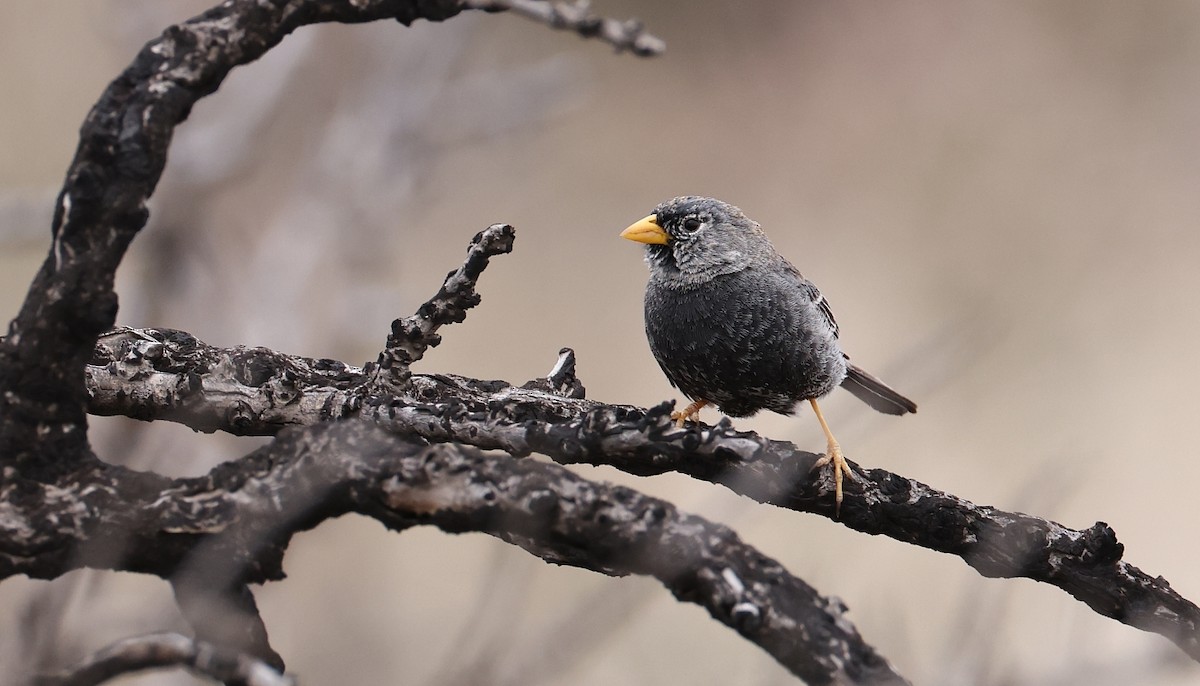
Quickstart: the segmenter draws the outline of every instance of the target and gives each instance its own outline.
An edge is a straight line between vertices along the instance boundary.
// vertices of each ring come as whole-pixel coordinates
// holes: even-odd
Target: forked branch
[[[329,418],[329,407],[347,416],[362,416],[399,435],[416,435],[431,441],[460,443],[522,455],[538,452],[564,464],[605,464],[639,476],[676,472],[721,485],[760,502],[834,518],[831,484],[813,480],[809,472],[818,455],[798,449],[794,444],[734,430],[727,421],[714,426],[677,428],[670,420],[670,404],[648,409],[600,403],[541,390],[444,374],[413,376],[407,393],[397,397],[373,396],[358,403],[353,380],[364,378],[360,369],[336,364],[327,375],[307,375],[305,388],[296,389],[294,369],[311,370],[320,362],[275,352],[212,348],[179,331],[120,330],[102,340],[88,374],[91,412],[180,421],[194,428],[267,436],[290,424],[309,424]],[[1059,587],[1101,614],[1169,638],[1194,659],[1200,660],[1200,608],[1174,591],[1165,579],[1147,574],[1122,559],[1124,550],[1112,528],[1101,522],[1081,531],[1030,515],[980,505],[886,470],[855,468],[861,479],[849,484],[838,522],[848,527],[958,556],[986,577],[1031,578]],[[263,372],[257,388],[217,372],[250,364]],[[292,388],[288,403],[272,402],[272,389],[282,386]],[[181,393],[188,379],[203,378],[211,394],[200,388]],[[323,408],[320,417],[305,412],[305,408]]]

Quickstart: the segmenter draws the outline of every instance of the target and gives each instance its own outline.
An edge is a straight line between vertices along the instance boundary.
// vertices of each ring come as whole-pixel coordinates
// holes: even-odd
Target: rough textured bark
[[[671,504],[624,487],[591,482],[559,466],[448,444],[431,444],[385,431],[370,422],[350,420],[286,430],[267,446],[198,478],[169,480],[108,465],[81,479],[57,497],[73,507],[52,529],[35,517],[62,514],[57,506],[8,508],[0,516],[0,540],[10,541],[23,531],[21,556],[6,544],[0,552],[0,577],[19,573],[50,579],[70,569],[88,566],[142,572],[174,579],[205,579],[192,588],[224,589],[234,585],[282,579],[282,560],[292,535],[350,512],[371,516],[396,531],[424,523],[450,532],[483,531],[553,563],[577,566],[610,575],[642,574],[658,578],[677,598],[703,606],[717,619],[757,644],[798,675],[814,683],[905,683],[857,633],[839,602],[825,598],[774,561],[743,543],[731,529],[679,511]],[[218,617],[228,616],[222,594],[197,592],[196,604],[213,602]]]
[[[649,409],[599,403],[541,390],[567,383],[561,376],[553,381],[530,382],[523,387],[444,374],[415,375],[405,396],[360,400],[354,388],[365,377],[359,368],[333,364],[325,376],[305,373],[302,389],[294,379],[320,362],[270,351],[212,348],[181,332],[121,329],[103,339],[88,373],[92,412],[177,421],[198,429],[267,436],[290,424],[308,424],[335,416],[363,416],[398,434],[415,434],[431,441],[451,441],[522,455],[539,452],[561,463],[606,464],[639,476],[676,472],[723,485],[756,501],[835,518],[831,485],[809,472],[818,455],[800,450],[793,444],[734,430],[727,421],[711,426],[677,428],[670,419],[671,404]],[[1200,608],[1175,592],[1164,578],[1151,576],[1121,559],[1124,551],[1112,528],[1101,522],[1081,531],[1033,516],[979,505],[885,470],[854,468],[861,479],[846,483],[847,495],[836,520],[851,528],[958,556],[986,577],[1031,578],[1060,587],[1104,616],[1168,637],[1195,659],[1200,659]],[[257,370],[259,390],[244,382],[249,368]],[[273,400],[279,387],[291,388],[280,403]]]
[[[498,224],[487,228],[472,239],[467,256],[462,266],[448,274],[441,289],[412,316],[394,321],[384,349],[380,354],[374,368],[369,370],[373,383],[380,390],[396,392],[407,386],[411,374],[409,366],[423,357],[426,350],[439,344],[441,339],[436,330],[447,324],[462,322],[466,316],[466,311],[480,302],[480,297],[475,291],[475,284],[491,257],[511,252],[515,235],[513,226]]]

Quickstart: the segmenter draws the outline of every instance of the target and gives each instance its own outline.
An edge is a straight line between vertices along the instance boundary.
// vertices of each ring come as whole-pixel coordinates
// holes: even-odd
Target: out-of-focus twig
[[[175,633],[159,633],[121,640],[103,649],[81,664],[62,673],[37,677],[34,681],[35,686],[93,686],[121,675],[156,668],[183,667],[196,674],[212,678],[230,685],[251,686],[294,686],[294,680],[277,672],[266,664],[254,658],[201,641],[197,641]]]
[[[586,38],[598,38],[614,46],[618,52],[627,50],[638,56],[645,57],[661,55],[667,47],[663,40],[647,32],[641,22],[635,19],[621,21],[597,16],[590,11],[590,3],[585,0],[578,0],[572,3],[537,0],[462,0],[463,7],[487,11],[511,11],[520,15],[546,24],[554,28],[572,31]]]

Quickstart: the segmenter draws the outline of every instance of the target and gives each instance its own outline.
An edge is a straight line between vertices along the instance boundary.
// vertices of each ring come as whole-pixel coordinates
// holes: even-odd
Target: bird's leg
[[[834,437],[820,409],[816,399],[810,399],[810,403],[827,439],[827,452],[817,460],[812,469],[816,470],[832,462],[833,467],[835,488],[835,517],[840,514],[840,505],[843,499],[842,478],[844,474],[854,481],[857,477],[846,462],[838,442]]]
[[[696,400],[680,411],[673,411],[670,417],[677,422],[677,427],[682,428],[686,421],[690,420],[699,423],[699,411],[710,403],[706,400]]]

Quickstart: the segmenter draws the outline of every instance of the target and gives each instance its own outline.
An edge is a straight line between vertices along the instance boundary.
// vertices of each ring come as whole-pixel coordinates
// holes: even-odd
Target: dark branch
[[[623,22],[594,15],[590,11],[590,3],[585,0],[577,0],[573,3],[551,2],[540,0],[463,0],[463,7],[488,11],[510,11],[546,24],[554,28],[572,31],[585,38],[598,38],[613,45],[618,52],[627,50],[640,57],[658,56],[665,52],[666,46],[664,41],[646,32],[641,22],[633,19]]]
[[[289,0],[266,4],[251,0],[229,0],[186,22],[170,27],[143,47],[129,68],[108,86],[81,126],[80,141],[55,209],[50,252],[33,282],[23,305],[0,344],[0,462],[36,479],[52,479],[88,461],[83,368],[99,335],[114,324],[117,307],[113,276],[130,243],[148,220],[146,204],[161,175],[175,127],[187,117],[196,101],[215,91],[233,68],[257,59],[302,25],[323,22],[363,22],[389,18],[408,24],[418,19],[443,20],[462,11],[458,0]]]
[[[290,356],[263,348],[238,347],[229,349],[214,349],[186,333],[172,330],[119,328],[102,335],[86,371],[90,413],[101,415],[122,415],[146,421],[163,419],[177,422],[201,432],[223,431],[239,435],[273,435],[286,426],[312,425],[314,417],[326,420],[348,416],[362,405],[358,390],[369,381],[365,370],[332,360]],[[213,403],[217,395],[226,395],[225,402]],[[223,372],[216,372],[218,365],[229,365]]]
[[[222,647],[195,640],[173,633],[160,633],[122,640],[102,650],[81,665],[60,674],[40,676],[34,682],[36,686],[95,686],[118,676],[149,669],[183,667],[198,675],[212,678],[233,686],[295,686],[293,680],[276,672],[272,667],[251,657],[227,650]]]
[[[607,405],[552,392],[544,381],[525,388],[446,375],[415,375],[406,396],[369,398],[360,410],[354,406],[352,385],[362,372],[337,364],[328,377],[308,376],[304,388],[297,390],[292,369],[314,369],[318,362],[278,353],[215,349],[179,332],[122,329],[103,339],[88,373],[92,412],[188,422],[199,412],[196,426],[242,434],[273,434],[284,424],[309,424],[337,416],[359,414],[398,434],[416,434],[430,441],[454,441],[523,456],[537,451],[561,463],[607,464],[639,476],[676,472],[722,485],[760,502],[834,518],[831,485],[809,475],[817,454],[799,450],[794,444],[734,430],[728,423],[679,429],[670,421],[668,404],[647,410],[627,406]],[[862,478],[850,483],[838,521],[851,528],[958,556],[986,577],[1030,578],[1057,586],[1101,614],[1167,637],[1200,661],[1200,608],[1176,593],[1164,579],[1147,574],[1121,559],[1124,551],[1112,529],[1103,523],[1078,531],[1047,520],[974,503],[885,470],[855,468]],[[215,370],[249,367],[259,370],[256,388]],[[271,392],[282,385],[292,389],[285,403],[272,402]],[[323,408],[320,415],[305,414],[300,408]],[[222,416],[238,418],[220,426]],[[186,381],[203,378],[203,387]]]
[[[482,300],[474,288],[482,272],[487,266],[491,257],[511,252],[515,236],[513,227],[506,224],[496,224],[475,235],[469,246],[466,259],[460,267],[448,274],[439,292],[420,307],[414,315],[393,321],[384,351],[380,353],[375,369],[371,370],[372,382],[382,391],[397,393],[405,388],[411,375],[409,368],[412,363],[420,360],[428,348],[437,346],[441,339],[436,330],[447,324],[463,322],[467,311]]]
[[[368,422],[349,420],[282,432],[271,444],[237,461],[222,464],[203,478],[170,480],[109,466],[82,475],[59,497],[76,503],[52,528],[35,525],[55,504],[11,499],[12,489],[0,486],[0,502],[13,503],[0,519],[0,541],[12,541],[15,526],[29,534],[22,549],[0,548],[0,578],[20,573],[35,577],[56,576],[73,567],[93,566],[175,577],[204,576],[208,585],[219,588],[282,578],[282,559],[291,535],[352,511],[369,516],[396,530],[431,524],[449,532],[480,531],[512,543],[550,562],[581,567],[611,575],[639,574],[656,577],[681,600],[697,603],[801,677],[815,683],[905,683],[850,625],[839,603],[826,598],[742,541],[728,528],[678,511],[673,505],[623,487],[589,481],[560,466],[447,444],[431,446],[384,431]],[[119,546],[104,540],[120,537]]]

